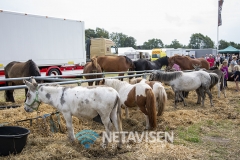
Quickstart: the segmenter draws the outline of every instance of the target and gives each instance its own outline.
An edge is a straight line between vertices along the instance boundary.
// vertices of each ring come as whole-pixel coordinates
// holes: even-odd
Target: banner
[[[218,3],[218,26],[221,26],[222,24],[221,11],[222,13],[222,7],[224,0],[219,0]]]

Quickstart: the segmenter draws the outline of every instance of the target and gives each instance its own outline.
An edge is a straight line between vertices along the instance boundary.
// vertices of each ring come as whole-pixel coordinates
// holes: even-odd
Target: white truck
[[[0,10],[0,56],[1,54],[0,63],[0,76],[4,77],[4,68],[9,62],[14,61],[19,61],[24,62],[31,59],[37,64],[40,70],[42,75],[59,75],[69,73],[82,73],[83,67],[86,63],[85,42],[85,33],[84,22],[80,21],[70,20],[40,16],[4,11]]]
[[[69,20],[44,16],[31,15],[24,13],[17,13],[0,10],[0,56],[1,54],[0,63],[0,79],[5,77],[4,74],[4,68],[10,61],[17,61],[24,62],[31,59],[37,64],[41,72],[41,75],[49,76],[50,75],[66,75],[82,73],[87,60],[88,62],[93,56],[115,55],[111,53],[111,46],[115,45],[112,40],[103,38],[92,38],[87,41],[85,51],[85,29],[83,21]],[[4,85],[6,83],[0,81],[0,85]]]

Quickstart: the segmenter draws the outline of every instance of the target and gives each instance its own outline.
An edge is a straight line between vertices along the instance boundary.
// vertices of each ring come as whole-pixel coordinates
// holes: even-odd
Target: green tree
[[[175,38],[170,45],[165,45],[165,48],[174,48],[175,49],[179,48],[183,48],[183,45],[179,43],[179,40],[178,42]]]
[[[86,40],[92,37],[92,38],[96,38],[97,36],[95,30],[91,29],[87,29],[86,31],[85,29],[85,40]]]
[[[214,42],[207,36],[205,36],[200,33],[194,33],[196,34],[192,34],[190,38],[189,48],[195,49],[208,48],[213,48],[214,46]]]
[[[236,48],[239,49],[240,49],[240,44],[237,44]]]
[[[220,43],[218,49],[221,50],[226,48],[230,45],[229,42],[228,42],[224,40],[220,40],[219,43]]]
[[[105,38],[109,39],[109,32],[101,28],[96,28],[96,32],[95,30],[97,37],[98,38]]]
[[[136,39],[132,37],[126,37],[125,41],[124,42],[124,47],[131,47],[136,48]]]
[[[126,34],[114,32],[110,34],[110,39],[115,42],[116,46],[119,47],[131,47],[136,48],[136,40],[135,38],[130,36],[129,38]]]
[[[146,42],[145,41],[142,47],[142,49],[148,49],[159,48],[163,48],[164,46],[164,45],[161,39],[157,39],[153,38],[154,39],[151,39]]]

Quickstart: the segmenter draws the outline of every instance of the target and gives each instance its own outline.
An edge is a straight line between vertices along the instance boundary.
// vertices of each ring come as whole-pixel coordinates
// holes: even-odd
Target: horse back
[[[97,62],[101,67],[103,71],[108,72],[112,72],[127,71],[130,67],[131,69],[131,65],[128,62],[124,56],[100,56],[98,57],[97,58]]]
[[[26,77],[35,76],[41,76],[41,75],[40,71],[38,67],[32,60],[29,60],[25,62],[20,62],[14,61],[9,63],[5,68],[5,77],[8,78]],[[13,83],[15,83],[17,85],[23,84],[23,82],[21,81],[13,81]]]
[[[137,71],[148,70],[149,66],[148,68],[149,64],[148,66],[148,61],[144,59],[140,59],[138,60],[133,62],[135,66],[135,70]]]
[[[210,65],[208,61],[204,58],[197,58],[201,63],[201,67],[206,69],[209,70],[210,69]]]
[[[21,63],[17,61],[13,61],[9,63],[4,67],[5,78],[10,78],[9,75],[9,73],[14,64],[19,63]]]

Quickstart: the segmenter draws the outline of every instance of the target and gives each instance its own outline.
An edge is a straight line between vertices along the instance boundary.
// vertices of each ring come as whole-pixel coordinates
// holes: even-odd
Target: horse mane
[[[121,81],[117,79],[105,79],[105,83],[108,85],[109,85],[115,89],[117,90],[120,89],[123,85],[126,86],[124,85],[129,85],[129,83],[125,81]]]
[[[92,65],[93,68],[98,69],[98,68],[101,69],[97,61],[97,58],[92,57],[94,58],[91,59]]]
[[[182,76],[183,72],[182,71],[168,72],[156,71],[158,72],[153,73],[155,72],[152,73],[155,74],[154,80],[167,82],[170,81],[171,81],[181,76]]]
[[[164,57],[159,58],[155,61],[160,63],[160,65],[165,64],[167,64],[168,67],[168,61],[169,57],[166,56]]]
[[[126,60],[126,61],[129,65],[130,63],[132,67],[135,68],[135,66],[133,62],[129,57],[125,56],[124,56]]]
[[[215,73],[209,73],[209,74],[211,78],[211,83],[209,87],[210,90],[218,83],[219,79],[217,74]]]
[[[23,70],[24,70],[28,71],[28,75],[33,76],[41,76],[41,74],[38,67],[35,62],[31,61],[33,60],[31,59],[27,61],[23,68]]]
[[[220,69],[216,66],[214,66],[209,69],[210,70]]]

